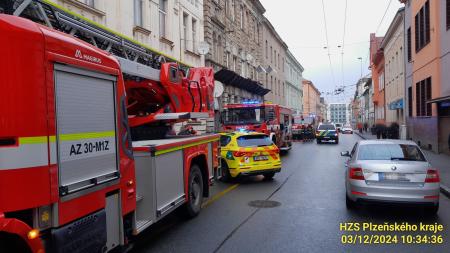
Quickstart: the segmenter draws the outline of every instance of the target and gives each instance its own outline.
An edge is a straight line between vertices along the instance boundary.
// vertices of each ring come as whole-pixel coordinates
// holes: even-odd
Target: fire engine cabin
[[[106,252],[125,245],[137,234],[183,204],[189,215],[194,216],[200,211],[202,198],[208,196],[211,179],[217,166],[217,135],[194,136],[186,138],[177,138],[146,140],[151,134],[152,126],[167,126],[199,114],[209,114],[209,98],[206,94],[213,79],[203,74],[213,73],[206,69],[193,69],[190,78],[197,74],[199,81],[188,81],[174,63],[166,63],[158,70],[136,65],[124,59],[119,59],[85,42],[22,18],[0,14],[0,52],[2,56],[0,63],[1,76],[0,123],[0,248],[6,252]],[[148,84],[141,94],[132,85],[137,82],[144,83],[160,84],[159,88],[169,86],[161,98],[165,102],[157,105],[142,98],[154,98]],[[190,91],[183,94],[180,87]],[[190,106],[187,114],[183,106]],[[126,90],[133,94],[127,97]],[[167,96],[168,92],[177,98]],[[136,132],[137,136],[133,136],[130,132]]]
[[[223,131],[238,131],[242,130],[249,131],[254,131],[269,134],[275,144],[283,151],[291,150],[292,144],[292,130],[291,126],[293,113],[291,109],[276,104],[247,102],[249,103],[237,104],[231,104],[225,105],[222,113]]]

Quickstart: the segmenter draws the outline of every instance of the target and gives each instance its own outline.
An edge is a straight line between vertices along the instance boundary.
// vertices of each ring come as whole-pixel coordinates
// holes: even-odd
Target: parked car
[[[224,182],[234,178],[241,176],[264,175],[265,178],[269,179],[273,178],[275,174],[281,171],[281,167],[280,150],[272,141],[268,135],[262,133],[252,132],[234,132],[230,133],[221,133],[221,137],[220,141],[221,145],[221,154],[222,178]]]
[[[330,142],[328,141],[332,141],[336,144],[340,143],[339,142],[339,135],[337,130],[334,124],[326,123],[320,123],[318,127],[316,133],[316,138],[317,144],[319,144],[325,141]]]
[[[412,204],[421,205],[431,214],[435,214],[439,208],[440,179],[438,170],[432,167],[417,144],[411,141],[395,140],[361,140],[355,144],[351,152],[346,151],[341,153],[342,156],[348,157],[346,164],[347,168],[345,173],[346,203],[347,208],[354,208],[360,202]]]

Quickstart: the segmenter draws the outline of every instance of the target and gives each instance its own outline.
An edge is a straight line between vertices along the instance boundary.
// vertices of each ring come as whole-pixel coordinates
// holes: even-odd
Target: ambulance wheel
[[[31,253],[32,251],[26,246],[27,244],[20,236],[4,232],[0,232],[0,251],[3,252],[14,252],[27,253]]]
[[[267,180],[272,180],[275,175],[275,172],[272,172],[264,174],[264,179]]]
[[[221,169],[222,174],[221,177],[221,181],[226,182],[230,182],[232,178],[227,165],[226,161],[222,161],[221,164],[222,168]]]
[[[203,179],[202,174],[198,165],[194,164],[191,168],[189,176],[189,180],[188,196],[189,199],[185,206],[186,215],[190,218],[197,216],[200,212],[203,201]]]

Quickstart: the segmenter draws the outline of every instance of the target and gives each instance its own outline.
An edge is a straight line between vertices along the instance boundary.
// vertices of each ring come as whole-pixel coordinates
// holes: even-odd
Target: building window
[[[193,19],[192,20],[192,32],[193,52],[197,53],[197,20]],[[219,39],[219,43],[221,44],[220,37]]]
[[[184,13],[183,14],[183,27],[184,43],[184,49],[187,50],[188,48],[188,31],[187,27],[188,19],[188,14]]]
[[[265,49],[266,59],[268,59],[268,42],[266,39],[265,44]]]
[[[80,1],[87,5],[93,8],[95,8],[95,0],[82,0]]]
[[[240,19],[240,28],[243,29],[244,29],[244,8],[241,4]]]
[[[233,56],[233,71],[236,72],[237,58],[236,56]]]
[[[159,3],[159,27],[160,37],[166,37],[167,35],[166,27],[167,11],[167,0],[160,0]]]
[[[143,27],[143,4],[142,0],[134,0],[134,25],[137,26]]]
[[[408,90],[408,113],[409,117],[412,117],[413,115],[413,102],[412,91],[412,87],[409,87]]]
[[[429,78],[428,78],[417,83],[416,84],[416,116],[421,117],[428,116],[432,116],[432,110],[431,103],[427,103],[427,101],[431,99],[432,95],[432,80],[430,76]]]
[[[429,0],[428,0],[415,16],[415,34],[416,52],[418,52],[427,45],[430,41],[430,9]]]

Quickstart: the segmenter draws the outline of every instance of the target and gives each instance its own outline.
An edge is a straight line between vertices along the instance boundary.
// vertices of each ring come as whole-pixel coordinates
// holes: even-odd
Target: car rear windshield
[[[237,142],[239,147],[252,147],[265,146],[269,146],[273,144],[272,140],[268,137],[270,136],[262,135],[249,135],[247,136],[242,136],[237,138]]]
[[[320,125],[318,128],[318,130],[335,130],[335,126],[330,124],[331,125]]]
[[[369,144],[367,145],[360,145],[358,153],[358,160],[390,160],[419,161],[426,161],[424,156],[418,147],[414,145],[400,144]]]

